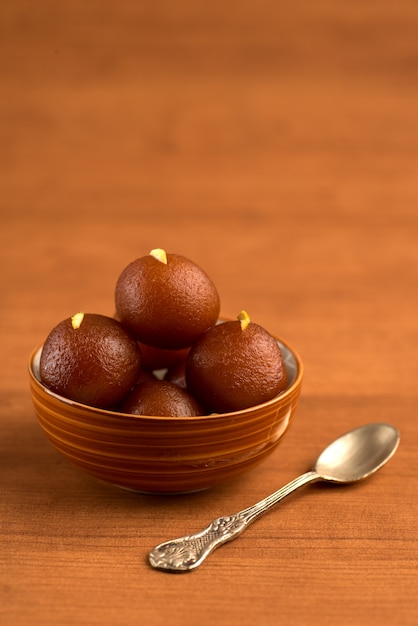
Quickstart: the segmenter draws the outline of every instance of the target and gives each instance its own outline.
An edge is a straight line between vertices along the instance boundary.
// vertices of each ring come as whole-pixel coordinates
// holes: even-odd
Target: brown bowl
[[[53,446],[67,459],[89,474],[114,485],[144,493],[158,493],[162,494],[192,492],[208,488],[232,479],[255,467],[274,451],[284,436],[294,415],[300,393],[303,374],[303,367],[300,357],[289,345],[278,339],[285,361],[288,377],[288,385],[285,391],[270,401],[241,411],[195,417],[167,417],[128,415],[87,406],[67,399],[52,392],[39,381],[39,363],[42,346],[34,351],[29,362],[30,387],[35,410],[41,426]]]

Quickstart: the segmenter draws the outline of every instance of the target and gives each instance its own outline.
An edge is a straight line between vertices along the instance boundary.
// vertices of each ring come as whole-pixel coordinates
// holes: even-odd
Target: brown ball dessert
[[[287,378],[285,366],[280,348],[275,338],[264,328],[251,322],[247,314],[243,311],[236,321],[224,322],[206,331],[193,345],[186,362],[186,376],[187,388],[208,411],[218,413],[230,412],[244,409],[270,400],[285,389]]]
[[[139,415],[177,417],[190,417],[200,415],[204,412],[198,403],[187,391],[168,381],[155,379],[154,381],[146,381],[136,385],[124,401],[118,408],[119,412]]]
[[[140,346],[142,367],[146,370],[151,370],[149,371],[173,368],[179,363],[184,361],[189,352],[189,348],[185,348],[180,350],[173,350],[158,348],[138,342]]]
[[[104,315],[79,313],[59,323],[50,333],[45,341],[40,358],[40,376],[43,383],[54,392],[67,398],[87,405],[102,408],[109,408],[119,404],[137,381],[141,364],[140,350],[136,341],[118,321]]]
[[[220,301],[216,287],[207,275],[198,265],[181,255],[168,253],[161,249],[154,249],[149,255],[136,259],[123,270],[117,281],[115,291],[115,303],[117,317],[134,335],[140,342],[154,347],[166,349],[181,349],[189,347],[198,336],[216,323],[220,309]]]

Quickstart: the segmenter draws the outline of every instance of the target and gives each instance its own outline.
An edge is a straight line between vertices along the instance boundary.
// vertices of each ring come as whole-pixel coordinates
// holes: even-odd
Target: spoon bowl
[[[371,423],[353,430],[341,436],[329,445],[320,455],[312,468],[319,476],[323,480],[340,483],[348,483],[363,480],[378,470],[393,456],[399,444],[399,431],[391,425],[383,423]]]
[[[197,568],[215,548],[239,536],[247,526],[295,490],[311,482],[324,481],[343,484],[355,482],[366,478],[381,468],[395,453],[399,445],[400,437],[398,430],[394,426],[383,423],[373,423],[359,427],[344,434],[327,446],[317,459],[311,469],[261,501],[235,514],[218,518],[212,521],[208,527],[197,533],[162,543],[154,548],[149,555],[149,560],[152,567],[171,572],[188,571]]]

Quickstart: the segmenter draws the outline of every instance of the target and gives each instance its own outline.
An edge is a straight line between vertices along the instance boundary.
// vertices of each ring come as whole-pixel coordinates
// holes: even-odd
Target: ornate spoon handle
[[[207,528],[197,533],[162,543],[152,549],[149,555],[150,564],[155,568],[174,572],[189,571],[198,567],[215,548],[238,537],[245,529],[249,525],[290,493],[306,484],[321,479],[315,471],[308,471],[258,503],[233,515],[220,517],[212,521]]]

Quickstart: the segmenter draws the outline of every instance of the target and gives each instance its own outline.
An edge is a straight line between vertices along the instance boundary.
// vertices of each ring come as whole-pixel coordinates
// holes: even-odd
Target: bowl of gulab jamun
[[[234,319],[223,319],[220,313],[220,298],[215,285],[201,267],[186,257],[154,248],[150,253],[136,259],[124,268],[116,281],[111,315],[77,311],[57,323],[29,359],[29,377],[33,403],[40,426],[51,443],[66,459],[88,474],[113,485],[143,493],[164,494],[186,493],[206,489],[236,478],[258,465],[276,449],[291,424],[299,399],[303,375],[303,363],[293,347],[258,324],[243,309]]]

